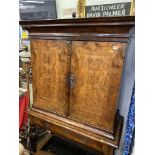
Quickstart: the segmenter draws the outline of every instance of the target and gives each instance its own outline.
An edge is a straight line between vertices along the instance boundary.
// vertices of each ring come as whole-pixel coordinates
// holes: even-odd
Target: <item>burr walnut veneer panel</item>
[[[119,92],[121,77],[122,70],[126,43],[106,42],[74,41],[72,43],[71,72],[75,77],[75,85],[71,92],[70,115],[73,119],[81,120],[86,123],[103,128],[107,130],[113,131],[113,126],[114,122],[117,103]]]
[[[69,90],[67,81],[69,69],[69,62],[70,64],[69,56],[68,51],[69,53],[67,41],[63,41],[47,40],[49,41],[41,40],[32,40],[31,42],[32,64],[33,89],[34,97],[34,106],[45,109],[49,111],[55,112],[60,114],[65,115],[66,109],[66,105],[68,104],[69,100]]]

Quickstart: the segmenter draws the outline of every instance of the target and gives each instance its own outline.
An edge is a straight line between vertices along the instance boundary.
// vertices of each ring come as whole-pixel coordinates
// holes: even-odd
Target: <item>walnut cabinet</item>
[[[31,44],[32,66],[33,90],[33,105],[31,109],[29,109],[29,116],[31,125],[35,125],[49,130],[54,134],[73,141],[82,145],[100,152],[106,155],[113,155],[114,149],[118,148],[121,134],[121,130],[123,122],[123,117],[119,115],[119,110],[117,109],[119,102],[119,95],[124,61],[125,61],[126,48],[130,37],[129,31],[134,25],[134,17],[108,17],[106,18],[101,18],[53,20],[35,21],[21,21],[20,23],[23,28],[29,31],[29,35]]]

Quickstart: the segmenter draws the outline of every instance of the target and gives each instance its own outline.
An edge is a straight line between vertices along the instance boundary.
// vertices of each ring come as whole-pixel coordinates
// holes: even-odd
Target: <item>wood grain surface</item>
[[[68,52],[68,45],[67,41],[61,41],[47,40],[49,41],[41,40],[31,40],[32,62],[32,72],[33,84],[34,106],[36,106],[45,109],[49,111],[55,112],[60,114],[65,115],[66,109],[66,105],[68,104],[69,100],[69,89],[67,81],[68,77],[69,67],[70,60]]]
[[[70,111],[69,116],[77,120],[80,120],[86,123],[96,126],[104,128],[108,130],[113,130],[113,126],[115,117],[115,114],[119,92],[121,77],[123,63],[126,44],[125,43],[105,42],[98,42],[76,41],[72,41],[72,46],[71,72],[75,77],[75,87],[72,89],[70,99]]]

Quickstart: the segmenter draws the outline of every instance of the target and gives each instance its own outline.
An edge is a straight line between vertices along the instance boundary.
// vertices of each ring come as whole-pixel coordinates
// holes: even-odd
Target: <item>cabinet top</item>
[[[134,25],[135,21],[135,16],[125,16],[121,17],[108,17],[92,18],[83,18],[67,19],[48,20],[44,20],[32,21],[33,20],[20,21],[19,24],[24,28],[38,27],[42,27],[61,26],[96,26],[101,25],[99,26],[110,25]]]
[[[20,21],[19,23],[22,27],[23,29],[28,30],[30,38],[31,37],[40,38],[41,36],[47,39],[51,38],[51,36],[57,37],[64,37],[68,37],[71,39],[76,36],[76,40],[82,37],[87,38],[91,36],[101,37],[128,38],[129,36],[130,29],[135,26],[135,17],[133,16],[125,16],[123,17],[111,17],[93,18],[89,18],[69,19],[47,20],[35,21]]]

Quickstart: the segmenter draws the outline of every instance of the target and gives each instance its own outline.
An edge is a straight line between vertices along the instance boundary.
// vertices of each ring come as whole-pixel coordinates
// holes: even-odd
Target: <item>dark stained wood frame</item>
[[[80,40],[91,41],[119,42],[128,43],[130,36],[129,32],[131,28],[135,25],[135,16],[126,16],[124,17],[114,17],[92,18],[68,19],[54,20],[32,21],[21,21],[19,22],[23,29],[29,30],[29,36],[30,40],[37,39],[43,39],[66,40],[70,41],[75,40],[82,41]],[[116,112],[116,117],[114,125],[114,132],[112,133],[108,131],[104,131],[87,125],[81,122],[78,122],[70,118],[66,118],[58,115],[58,114],[51,113],[45,110],[40,109],[34,106],[29,110],[30,121],[31,125],[37,125],[47,129],[51,131],[55,134],[59,136],[65,137],[89,147],[105,153],[105,155],[113,155],[113,150],[119,147],[121,133],[123,122],[123,117],[119,115],[119,112]]]
[[[29,31],[29,37],[33,39],[56,39],[75,40],[79,40],[110,41],[123,42],[127,42],[129,37],[129,31],[134,25],[135,16],[127,16],[125,17],[114,17],[94,18],[88,18],[74,19],[54,20],[33,21],[20,21],[20,25],[22,25],[23,29],[25,29]],[[93,33],[92,30],[92,26],[93,28]]]

